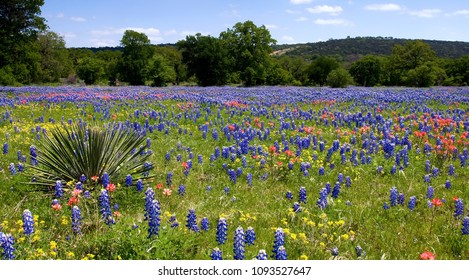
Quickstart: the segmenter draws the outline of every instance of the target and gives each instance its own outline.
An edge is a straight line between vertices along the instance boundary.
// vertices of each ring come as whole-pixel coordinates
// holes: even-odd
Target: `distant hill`
[[[273,47],[274,51],[274,55],[286,55],[307,57],[328,55],[329,56],[336,56],[340,57],[346,61],[353,61],[367,54],[384,55],[390,55],[394,45],[399,44],[403,45],[411,39],[400,39],[389,37],[359,37],[351,38],[349,37],[345,39],[333,39],[323,42],[296,44],[291,44],[277,45]],[[421,40],[430,45],[439,57],[448,58],[457,58],[465,55],[469,55],[469,42],[449,41],[427,40]]]

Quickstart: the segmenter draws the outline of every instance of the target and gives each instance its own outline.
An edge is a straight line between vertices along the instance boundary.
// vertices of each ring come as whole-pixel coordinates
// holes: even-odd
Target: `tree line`
[[[273,47],[276,41],[265,26],[257,26],[251,21],[239,22],[216,37],[202,34],[191,35],[171,46],[166,45],[158,46],[152,45],[146,34],[131,30],[126,30],[121,40],[121,49],[117,50],[110,49],[94,52],[88,49],[66,48],[64,39],[56,33],[48,29],[39,12],[44,0],[4,0],[0,5],[0,85],[12,85],[74,83],[121,85],[144,85],[159,86],[189,84],[197,84],[203,86],[217,86],[231,84],[250,86],[274,85],[317,86],[343,87],[348,85],[371,86],[406,86],[425,87],[437,85],[469,85],[469,55],[456,58],[439,58],[430,45],[422,41],[407,41],[403,44],[395,44],[389,55],[365,55],[351,63],[336,56],[313,55],[303,56],[273,55]]]

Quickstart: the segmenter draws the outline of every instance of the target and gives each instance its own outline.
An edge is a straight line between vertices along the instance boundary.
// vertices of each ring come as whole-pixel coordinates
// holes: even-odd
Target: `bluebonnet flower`
[[[22,161],[23,158],[21,150],[18,150],[17,153],[17,159],[18,161]]]
[[[396,165],[393,165],[391,169],[390,174],[392,174],[392,175],[396,173],[397,171]]]
[[[432,186],[428,186],[427,191],[427,195],[425,196],[429,199],[432,199],[434,195],[434,188]]]
[[[32,146],[31,144],[30,149],[31,165],[36,165],[38,164],[37,159],[37,153],[36,148],[33,144]]]
[[[211,254],[210,255],[211,260],[223,260],[222,255],[222,251],[217,247],[213,249]]]
[[[378,174],[382,174],[383,167],[382,166],[378,166],[377,168],[377,172]]]
[[[12,175],[16,175],[17,173],[16,168],[14,163],[10,163],[9,168],[10,174]]]
[[[404,205],[405,201],[405,197],[403,193],[399,193],[397,200],[397,204]]]
[[[235,171],[233,169],[229,169],[228,172],[228,176],[229,174],[230,180],[234,183],[236,183],[236,179],[237,177]]]
[[[342,173],[339,173],[337,179],[337,180],[339,183],[343,183],[344,179],[344,177]]]
[[[415,196],[412,196],[409,198],[408,207],[412,212],[414,210],[416,203],[416,198]]]
[[[228,228],[227,223],[225,218],[220,218],[217,227],[217,234],[216,239],[219,245],[224,244],[227,238],[227,230]]]
[[[321,168],[320,166],[318,172],[320,176],[323,176],[325,171],[324,172],[324,167],[321,166]]]
[[[293,207],[293,211],[296,212],[301,212],[300,204],[298,202],[294,202]]]
[[[143,191],[143,183],[142,179],[139,179],[136,184],[136,189],[139,191]]]
[[[364,252],[361,246],[359,246],[359,245],[355,247],[355,250],[357,257],[361,257],[362,256]]]
[[[237,170],[236,175],[238,177],[240,177],[242,174],[242,169],[240,166]]]
[[[299,194],[299,202],[307,203],[306,202],[306,188],[304,187],[300,187]]]
[[[462,234],[465,235],[469,234],[469,216],[465,216],[462,223]]]
[[[81,182],[78,182],[75,187],[75,189],[83,191],[81,190],[83,190],[83,186]]]
[[[237,226],[239,227],[235,230],[234,237],[234,243],[233,247],[234,259],[237,260],[243,260],[245,257],[244,252],[245,254],[245,237],[243,228],[241,226]]]
[[[7,142],[5,142],[3,146],[3,154],[8,154],[9,148],[9,146]]]
[[[151,140],[152,139],[148,138],[146,140],[146,146],[149,150],[151,147]]]
[[[424,174],[424,182],[426,183],[430,183],[431,182],[430,177],[429,173],[428,175],[427,173],[425,176]]]
[[[160,219],[161,210],[160,212],[159,202],[157,200],[153,200],[150,205],[147,213],[148,215],[148,221],[149,225],[148,232],[149,233],[148,238],[150,238],[154,235],[159,235]]]
[[[110,180],[109,176],[107,172],[106,172],[102,175],[101,182],[104,188],[106,188],[110,182]]]
[[[131,186],[133,181],[133,179],[131,175],[129,174],[127,175],[126,176],[125,181],[125,185],[127,186]]]
[[[172,185],[172,180],[173,174],[172,172],[168,172],[166,178],[166,183],[168,187]]]
[[[282,228],[277,228],[275,232],[274,237],[273,249],[272,251],[274,255],[275,259],[277,259],[278,251],[279,247],[285,245],[285,234]]]
[[[276,258],[276,260],[287,260],[287,254],[286,250],[284,246],[280,246],[277,251]]]
[[[252,186],[252,174],[250,173],[249,172],[246,176],[246,178],[248,186]]]
[[[322,188],[320,192],[320,196],[316,203],[318,207],[322,209],[322,210],[326,208],[328,204],[327,199],[328,193],[326,188]]]
[[[74,205],[72,209],[71,220],[71,222],[72,230],[74,234],[77,234],[81,233],[81,229],[82,221],[81,223],[82,218],[81,216],[81,212],[78,206]]]
[[[32,214],[30,211],[31,210],[25,209],[27,210],[24,210],[22,217],[24,233],[26,235],[30,235],[34,233],[34,222]]]
[[[346,176],[345,181],[346,187],[350,187],[351,185],[351,178],[348,176]]]
[[[450,180],[446,180],[445,184],[445,188],[448,189],[452,188],[451,187],[451,183]]]
[[[108,190],[104,189],[102,189],[99,197],[100,207],[100,212],[102,217],[104,221],[107,225],[111,225],[115,223],[115,222],[112,216],[111,210],[110,199]]]
[[[227,194],[230,192],[230,188],[229,187],[225,187],[224,189],[224,193]]]
[[[197,223],[197,217],[194,209],[189,209],[186,222],[186,226],[189,230],[193,231],[198,232],[200,231],[198,226]]]
[[[86,191],[85,190],[83,194],[86,199],[89,199],[91,196],[90,192],[87,190]]]
[[[10,234],[5,234],[1,232],[0,233],[0,247],[2,247],[3,248],[2,259],[7,260],[11,260],[15,258],[14,251],[15,251],[14,244],[14,239],[12,235]]]
[[[334,198],[338,198],[338,196],[340,193],[340,189],[341,187],[339,182],[336,182],[333,189],[331,196]]]
[[[267,256],[268,258],[266,251],[262,249],[260,250],[259,251],[259,252],[256,257],[257,260],[267,260]]]
[[[386,210],[390,208],[388,204],[385,202],[384,201],[383,208],[385,210]]]
[[[201,229],[205,231],[208,231],[209,229],[209,222],[207,217],[203,217],[201,221]]]
[[[245,234],[245,240],[247,245],[254,245],[254,243],[256,239],[256,235],[254,229],[252,227],[248,227]]]
[[[212,187],[211,186],[207,186],[206,188],[206,192],[207,190],[208,192],[212,190]]]
[[[198,162],[199,164],[203,164],[203,156],[199,154],[198,157]]]
[[[184,196],[186,193],[186,187],[184,185],[180,185],[178,188],[178,193],[180,196]]]
[[[333,247],[331,250],[331,254],[335,257],[338,256],[339,252],[339,251],[337,247]]]
[[[148,220],[149,218],[149,213],[151,209],[153,200],[155,199],[155,195],[154,190],[150,187],[149,186],[145,192],[145,212],[144,216],[145,220]]]
[[[431,168],[431,164],[429,160],[426,160],[425,167],[426,173],[429,173]]]
[[[449,167],[448,171],[448,175],[451,176],[455,175],[454,174],[455,169],[452,163]]]
[[[285,195],[286,198],[291,200],[292,198],[293,200],[293,195],[291,191],[287,191]]]
[[[166,162],[169,162],[171,158],[171,156],[169,152],[166,152],[165,158]]]
[[[393,186],[390,191],[390,205],[392,206],[396,206],[397,204],[398,191],[397,191],[396,187]]]
[[[462,201],[460,198],[455,201],[455,206],[454,217],[457,218],[463,215],[464,215],[464,206]]]
[[[86,177],[84,174],[82,174],[79,179],[79,180],[81,183],[85,183],[87,178]]]
[[[437,177],[439,174],[439,169],[436,167],[434,167],[432,171],[432,175],[433,177]]]

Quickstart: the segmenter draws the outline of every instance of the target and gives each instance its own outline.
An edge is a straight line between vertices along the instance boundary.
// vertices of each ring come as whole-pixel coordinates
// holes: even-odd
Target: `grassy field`
[[[11,235],[13,251],[3,242],[0,252],[4,258],[27,259],[210,259],[218,247],[223,259],[254,259],[265,249],[268,259],[283,258],[277,247],[284,246],[288,259],[457,259],[469,259],[469,220],[467,212],[469,169],[468,165],[469,93],[468,88],[396,89],[381,88],[375,89],[353,88],[343,89],[282,87],[244,88],[98,88],[25,87],[21,88],[0,88],[0,137],[4,138],[3,153],[0,157],[0,228],[5,240]],[[64,196],[58,197],[52,184],[48,191],[29,184],[34,176],[31,166],[31,145],[38,146],[55,126],[86,123],[118,124],[144,136],[149,160],[154,167],[140,188],[135,180],[127,187],[126,174],[110,177],[115,189],[107,187],[114,223],[105,223],[100,202],[101,178],[85,178],[81,192],[74,191],[80,178],[63,183]],[[159,204],[159,221],[156,229],[145,216],[146,198],[150,188]],[[81,220],[72,220],[72,208],[75,204],[81,210]],[[31,211],[33,223],[23,216],[26,209]],[[226,219],[226,237],[218,223]]]

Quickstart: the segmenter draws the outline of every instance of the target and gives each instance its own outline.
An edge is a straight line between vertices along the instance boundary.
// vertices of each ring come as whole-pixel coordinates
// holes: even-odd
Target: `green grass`
[[[326,152],[304,151],[292,172],[287,170],[287,156],[266,157],[266,168],[259,168],[259,160],[247,156],[247,166],[236,184],[232,183],[221,165],[226,162],[229,168],[236,169],[242,166],[240,159],[234,161],[218,159],[211,165],[209,159],[215,147],[231,146],[218,126],[219,141],[212,140],[210,128],[205,140],[197,127],[206,122],[203,116],[195,122],[183,116],[192,112],[179,109],[175,100],[149,104],[116,101],[109,104],[111,115],[116,114],[116,121],[125,122],[136,108],[161,112],[168,111],[168,120],[177,123],[180,127],[169,127],[168,136],[164,131],[149,133],[153,155],[149,157],[155,168],[151,171],[152,178],[145,181],[144,186],[154,188],[161,208],[161,225],[158,237],[147,238],[148,225],[144,218],[144,192],[139,192],[133,187],[124,187],[125,176],[111,178],[111,182],[120,184],[112,195],[112,204],[118,203],[121,217],[116,218],[116,224],[108,227],[101,219],[97,199],[99,192],[93,192],[89,200],[81,196],[79,204],[83,219],[82,234],[73,235],[70,224],[71,209],[66,203],[71,194],[68,190],[61,201],[62,211],[54,211],[51,207],[53,192],[38,191],[27,184],[31,179],[25,174],[11,175],[8,169],[9,163],[17,163],[16,152],[20,150],[28,156],[30,144],[37,145],[36,133],[31,133],[31,129],[40,126],[50,131],[55,126],[47,119],[54,118],[58,124],[61,119],[77,122],[79,118],[100,123],[113,121],[94,111],[93,105],[65,103],[46,107],[41,104],[32,104],[10,108],[13,123],[6,121],[0,122],[0,136],[9,133],[9,154],[0,155],[0,231],[13,234],[15,241],[17,259],[209,259],[212,248],[218,247],[222,250],[224,259],[233,259],[233,232],[239,225],[245,229],[252,225],[258,238],[253,246],[246,246],[246,259],[253,259],[262,248],[271,255],[275,229],[281,227],[287,231],[285,246],[290,259],[332,259],[331,248],[338,247],[340,259],[356,259],[355,246],[361,246],[366,253],[365,259],[418,259],[422,252],[431,251],[440,259],[469,259],[469,237],[461,235],[461,220],[453,218],[454,204],[451,198],[460,196],[465,202],[469,200],[467,187],[468,169],[457,166],[456,177],[446,176],[450,161],[438,162],[435,156],[416,155],[415,148],[409,152],[409,167],[393,175],[388,174],[393,162],[385,159],[382,151],[374,155],[372,164],[353,166],[349,161],[343,166],[337,153],[332,158],[336,168],[331,170],[325,160]],[[338,199],[329,199],[329,205],[324,211],[315,206],[320,190],[329,181],[333,187],[339,173],[352,178],[352,187],[342,186]],[[426,158],[430,160],[433,166],[440,165],[440,175],[432,179],[431,184],[435,189],[435,197],[447,199],[440,208],[428,208],[426,194],[427,184],[423,182]],[[195,209],[199,223],[202,217],[208,217],[210,225],[208,232],[193,233],[185,228],[186,216],[190,208]],[[25,237],[19,221],[24,209],[30,209],[36,217],[36,234]],[[406,205],[383,210],[383,202],[389,203],[389,192],[392,185],[405,195]],[[228,220],[228,240],[220,246],[216,241],[216,224],[221,215]],[[335,129],[311,122],[304,125],[321,129],[327,149],[336,137]],[[307,189],[307,203],[301,205],[303,212],[292,213],[293,202],[297,200],[300,185]],[[163,190],[155,188],[158,183],[165,185],[167,172],[174,172],[172,194],[164,197]],[[244,123],[246,115],[230,115],[230,109],[220,108],[225,123]],[[270,141],[262,142],[256,138],[250,145],[264,145],[264,150],[282,137],[273,129]],[[189,159],[188,147],[194,155],[192,169],[186,178],[181,163]],[[313,163],[307,178],[299,172],[299,164],[302,160]],[[352,109],[354,104],[336,104],[329,106],[330,111]],[[408,198],[413,195],[417,197],[417,206],[413,212],[407,208]],[[404,110],[392,105],[382,113],[385,118],[392,117],[392,110]],[[312,108],[316,113],[326,105],[302,104],[302,108]],[[168,218],[174,213],[180,226],[172,229]],[[343,128],[342,132],[350,133],[341,138],[341,144],[349,141],[351,129]],[[288,129],[285,133],[286,138],[305,135]],[[181,184],[186,185],[186,194],[180,197],[176,191]],[[248,186],[245,175],[249,172],[253,174],[253,186]],[[259,118],[266,123],[273,122],[278,128],[278,120]],[[318,176],[319,166],[325,166],[325,176]],[[443,186],[449,177],[453,186],[448,190]],[[294,200],[284,198],[287,191],[293,192]],[[217,108],[213,107],[210,120],[215,121]],[[171,161],[165,162],[165,154],[172,150]],[[379,165],[383,166],[384,174],[378,175],[376,170]],[[203,155],[203,164],[196,163],[198,154]],[[312,161],[313,152],[318,154],[318,160]],[[44,116],[45,122],[36,121],[39,116]],[[145,117],[140,117],[136,122],[144,123]],[[183,158],[181,162],[175,161],[178,154]],[[282,160],[282,168],[274,165]],[[269,174],[265,181],[260,178],[265,174]],[[227,195],[224,191],[225,187],[231,188]],[[433,104],[444,110],[445,105]],[[15,133],[14,125],[22,131]],[[211,185],[211,192],[205,189]]]

